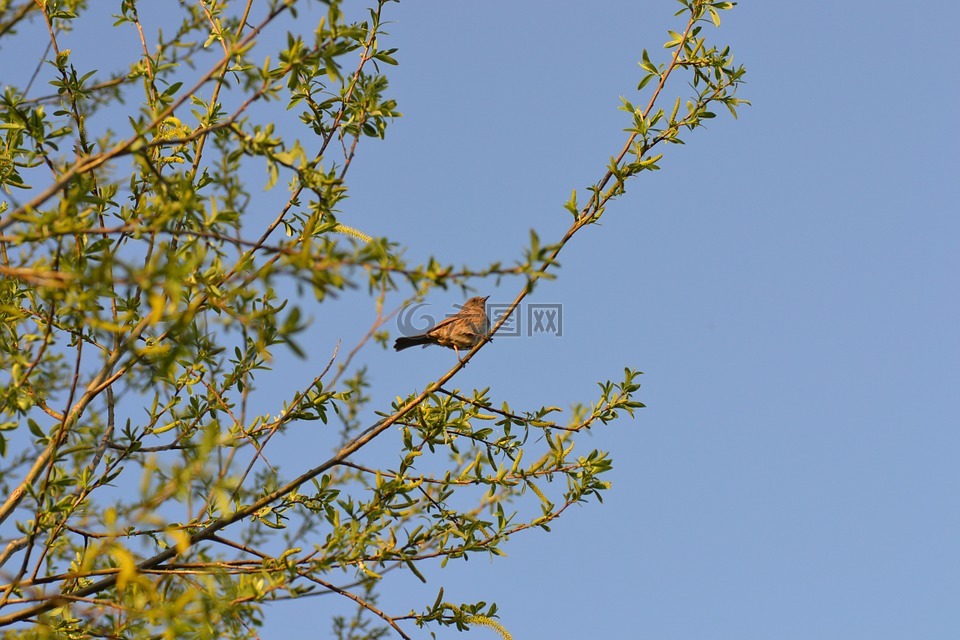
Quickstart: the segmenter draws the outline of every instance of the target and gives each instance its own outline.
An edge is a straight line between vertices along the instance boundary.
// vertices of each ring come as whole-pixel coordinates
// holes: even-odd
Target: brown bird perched
[[[445,319],[423,334],[412,336],[402,336],[397,338],[394,345],[396,351],[419,345],[425,346],[435,344],[454,349],[460,361],[459,349],[469,349],[480,343],[489,331],[489,324],[485,310],[485,303],[489,296],[483,297],[473,297],[466,301],[458,313]]]

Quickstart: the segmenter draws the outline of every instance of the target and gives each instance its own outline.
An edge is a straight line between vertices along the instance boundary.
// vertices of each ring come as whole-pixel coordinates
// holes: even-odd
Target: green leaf
[[[46,435],[38,423],[33,418],[28,418],[27,420],[29,431],[36,437],[40,439],[46,438]],[[16,428],[17,423],[13,422],[7,422],[0,426],[0,431],[7,430],[11,428]]]
[[[680,45],[684,40],[684,36],[678,33],[668,29],[668,34],[672,37],[662,46],[666,49],[674,48]]]
[[[715,27],[720,27],[720,17],[718,13],[715,8],[711,6],[707,8],[710,14],[711,19]]]

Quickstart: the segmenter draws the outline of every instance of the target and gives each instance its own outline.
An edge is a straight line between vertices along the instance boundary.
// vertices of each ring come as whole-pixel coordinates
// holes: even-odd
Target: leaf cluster
[[[521,280],[517,298],[494,332],[541,280],[556,277],[560,253],[583,227],[596,222],[633,176],[660,167],[657,146],[704,125],[718,102],[736,113],[743,74],[727,48],[711,47],[700,29],[733,3],[684,1],[685,29],[670,34],[667,62],[654,62],[645,50],[640,63],[647,107],[622,100],[630,119],[625,145],[579,203],[576,192],[565,206],[574,220],[554,243],[531,231],[528,247],[514,264],[458,267],[432,259],[410,265],[396,243],[341,213],[357,152],[385,137],[398,112],[385,71],[402,60],[394,48],[384,47],[386,0],[375,0],[364,14],[338,0],[326,1],[316,22],[305,31],[306,2],[183,1],[153,35],[142,0],[122,0],[113,21],[117,37],[134,38],[142,54],[109,71],[87,68],[61,43],[91,9],[83,0],[19,0],[0,10],[0,46],[20,35],[45,38],[51,46],[36,75],[50,87],[6,85],[0,98],[0,315],[0,565],[0,626],[33,625],[21,635],[33,637],[255,637],[269,601],[334,594],[355,608],[354,615],[331,617],[338,638],[409,637],[407,627],[487,626],[506,638],[496,603],[452,604],[440,596],[407,615],[380,610],[377,595],[395,571],[427,581],[428,567],[502,554],[510,538],[532,528],[546,531],[570,506],[601,498],[612,462],[604,451],[576,449],[580,434],[635,413],[640,373],[626,368],[621,380],[602,382],[594,402],[557,407],[516,408],[485,390],[462,391],[450,384],[463,362],[415,393],[404,390],[388,408],[373,405],[374,373],[361,361],[366,346],[387,344],[388,295],[424,296],[436,287],[474,288],[476,282]],[[345,355],[336,351],[318,374],[302,381],[275,369],[284,353],[306,358],[317,312],[347,290],[365,291],[374,309],[369,331]],[[283,465],[275,443],[298,441],[319,430],[329,451],[309,470]],[[693,94],[665,111],[659,97],[671,78],[686,74]],[[371,463],[366,445],[396,437],[394,456]],[[284,376],[286,395],[267,394],[265,381]]]

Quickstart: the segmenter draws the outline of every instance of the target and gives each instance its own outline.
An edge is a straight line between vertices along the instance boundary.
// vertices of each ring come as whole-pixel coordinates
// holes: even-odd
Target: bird
[[[487,335],[489,331],[489,323],[485,309],[486,302],[489,296],[482,297],[476,296],[466,301],[458,313],[445,319],[423,334],[412,336],[402,336],[397,338],[394,345],[396,351],[419,345],[426,346],[434,344],[454,349],[458,359],[462,362],[458,349],[469,349],[480,343]]]

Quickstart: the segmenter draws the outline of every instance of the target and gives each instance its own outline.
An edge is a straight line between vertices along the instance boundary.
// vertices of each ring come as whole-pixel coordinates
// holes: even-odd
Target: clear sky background
[[[595,400],[598,380],[619,379],[625,365],[644,372],[639,415],[595,430],[577,448],[611,450],[615,465],[604,501],[569,510],[552,529],[517,536],[504,548],[510,555],[492,562],[481,556],[426,571],[429,585],[389,574],[379,606],[394,614],[421,607],[444,585],[448,601],[494,600],[513,638],[790,639],[956,638],[960,632],[960,421],[957,410],[960,380],[960,132],[955,115],[960,101],[952,2],[763,2],[748,0],[729,13],[711,41],[729,44],[748,72],[740,97],[753,101],[735,121],[727,112],[665,151],[661,172],[642,174],[607,211],[602,225],[585,230],[563,252],[557,280],[543,284],[528,301],[563,305],[563,337],[504,338],[487,345],[453,383],[463,390],[491,386],[493,397],[521,409]],[[675,1],[466,2],[407,0],[384,11],[400,65],[391,71],[391,91],[403,113],[382,143],[364,143],[350,178],[351,196],[340,220],[407,246],[407,257],[476,266],[518,258],[532,227],[546,243],[559,240],[571,217],[560,207],[574,188],[583,193],[622,145],[629,117],[617,110],[620,95],[634,99],[642,48],[665,60],[666,30],[680,27]],[[350,346],[369,326],[354,313],[370,302],[358,294],[324,307],[305,341],[316,357],[257,378],[275,398],[325,364],[338,339]],[[382,351],[374,346],[361,358],[372,370],[377,408],[429,383],[454,363],[449,350]],[[270,606],[262,637],[327,637],[328,614],[343,608],[330,597]],[[332,442],[319,423],[281,444],[290,477],[326,457]],[[509,281],[481,290],[494,301],[512,301],[521,284]],[[389,442],[360,453],[358,460],[396,464]],[[450,290],[428,301],[443,315],[465,297]],[[437,637],[496,638],[494,631],[478,627],[467,636],[441,629]],[[305,34],[315,26],[307,11],[301,20]],[[9,49],[0,67],[11,72]]]
[[[506,559],[457,565],[431,576],[466,601],[493,593],[513,638],[798,639],[821,638],[952,638],[960,634],[960,421],[957,410],[960,380],[960,132],[955,115],[960,89],[953,63],[956,38],[940,29],[953,7],[945,2],[745,2],[727,14],[713,41],[729,44],[748,72],[741,96],[753,101],[736,122],[726,113],[667,150],[660,173],[642,175],[608,211],[600,228],[589,229],[563,252],[558,280],[538,288],[532,300],[564,304],[564,337],[498,340],[483,351],[456,380],[462,388],[490,385],[506,399],[534,404],[591,399],[594,384],[629,366],[645,371],[639,416],[599,430],[579,446],[612,450],[615,468],[604,504],[575,509],[548,533],[536,532],[511,540]],[[530,3],[406,2],[389,10],[398,22],[389,29],[401,52],[393,84],[403,114],[384,144],[362,158],[371,182],[358,184],[344,219],[405,243],[410,253],[477,265],[494,257],[512,258],[532,227],[546,240],[558,239],[569,220],[560,203],[594,180],[624,138],[618,95],[634,96],[641,49],[664,55],[665,29],[677,27],[674,1]],[[413,378],[421,387],[450,364],[449,353],[428,351],[370,356],[379,377],[385,362],[398,369],[394,390]],[[491,292],[512,300],[516,285]],[[384,605],[405,600],[389,590]]]

